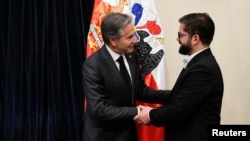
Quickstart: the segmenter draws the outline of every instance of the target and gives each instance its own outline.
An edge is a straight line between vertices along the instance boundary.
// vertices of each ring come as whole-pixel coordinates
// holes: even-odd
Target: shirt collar
[[[110,48],[107,44],[106,47],[107,45],[107,49],[111,56],[114,61],[116,61],[121,55],[115,52],[111,49]]]
[[[209,48],[210,47],[207,47],[189,56],[187,56],[183,59],[184,67],[185,69],[186,67],[191,60],[198,54],[203,51]]]

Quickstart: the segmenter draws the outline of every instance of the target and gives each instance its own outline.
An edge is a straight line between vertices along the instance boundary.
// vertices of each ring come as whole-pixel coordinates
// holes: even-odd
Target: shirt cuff
[[[148,118],[151,122],[150,118],[150,114],[149,114],[152,109],[148,111]]]
[[[138,112],[137,116],[138,115],[140,114],[140,109],[141,108],[137,107]]]

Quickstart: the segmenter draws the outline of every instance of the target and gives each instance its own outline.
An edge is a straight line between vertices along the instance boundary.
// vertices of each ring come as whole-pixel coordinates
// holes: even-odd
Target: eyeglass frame
[[[189,35],[191,34],[187,33],[184,33],[178,32],[178,36],[177,34],[178,39],[179,39],[184,36]]]

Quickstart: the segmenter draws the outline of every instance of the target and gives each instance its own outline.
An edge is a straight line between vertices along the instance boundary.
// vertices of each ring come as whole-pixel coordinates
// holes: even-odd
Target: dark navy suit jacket
[[[154,125],[159,126],[165,126],[165,131],[166,141],[207,141],[207,136],[208,126],[213,125],[220,125],[220,116],[223,93],[224,88],[222,74],[220,68],[211,52],[210,47],[195,56],[188,64],[186,68],[182,70],[172,90],[173,91],[169,91],[170,96],[165,105],[160,108],[156,109],[150,111],[150,115],[151,121]]]
[[[126,57],[129,65],[132,78],[133,90],[132,97],[127,94],[127,89],[125,84],[114,61],[108,51],[105,45],[96,52],[92,55],[84,62],[82,71],[83,77],[84,93],[86,97],[87,103],[87,107],[85,115],[83,122],[83,141],[136,141],[137,139],[135,125],[133,118],[138,112],[135,106],[137,100],[142,100],[148,102],[154,102],[161,103],[166,100],[167,92],[162,90],[156,91],[147,87],[144,83],[140,71],[136,53],[127,54]]]

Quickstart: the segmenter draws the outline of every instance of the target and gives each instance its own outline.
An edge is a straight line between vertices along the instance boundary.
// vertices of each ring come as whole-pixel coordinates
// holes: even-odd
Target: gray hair
[[[119,39],[123,34],[123,28],[129,24],[132,23],[132,17],[126,14],[120,13],[109,13],[109,14],[105,16],[101,24],[101,30],[102,36],[104,43],[109,44],[110,44],[109,39],[112,37]]]

